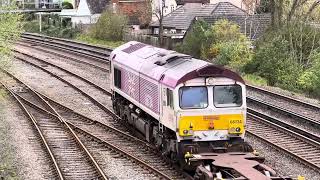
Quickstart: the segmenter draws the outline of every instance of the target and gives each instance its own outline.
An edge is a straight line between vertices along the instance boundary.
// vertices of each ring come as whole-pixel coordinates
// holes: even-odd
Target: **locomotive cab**
[[[211,152],[215,149],[220,149],[227,144],[243,142],[245,129],[246,107],[246,98],[245,85],[242,83],[229,78],[219,77],[202,77],[189,80],[180,84],[173,89],[163,87],[163,106],[161,122],[168,127],[172,126],[171,122],[175,122],[177,142],[181,144],[179,148],[185,153],[188,152],[198,153],[203,152]]]

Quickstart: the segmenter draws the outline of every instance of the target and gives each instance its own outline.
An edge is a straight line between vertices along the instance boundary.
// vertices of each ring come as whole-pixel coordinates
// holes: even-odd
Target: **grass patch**
[[[266,86],[268,85],[267,80],[259,76],[252,74],[246,74],[244,75],[243,76],[244,80],[248,83],[253,85],[260,86]]]
[[[110,41],[104,40],[93,38],[87,35],[82,34],[78,36],[75,39],[75,40],[87,43],[94,45],[98,45],[109,48],[115,48],[125,43],[126,42],[120,41]]]
[[[7,94],[5,90],[1,87],[0,88],[0,102],[4,101],[5,98]]]
[[[13,142],[10,136],[10,128],[6,121],[4,115],[3,117],[4,111],[3,113],[4,106],[2,102],[4,98],[6,93],[3,92],[3,89],[0,89],[0,94],[2,99],[0,101],[0,179],[7,179],[11,180],[20,179],[17,174],[18,171],[16,166],[15,165],[15,151],[13,145],[9,142]]]

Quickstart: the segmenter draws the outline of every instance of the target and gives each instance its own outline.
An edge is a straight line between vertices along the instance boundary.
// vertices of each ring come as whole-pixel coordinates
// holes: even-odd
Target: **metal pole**
[[[39,28],[40,34],[42,31],[42,14],[43,13],[39,12]]]

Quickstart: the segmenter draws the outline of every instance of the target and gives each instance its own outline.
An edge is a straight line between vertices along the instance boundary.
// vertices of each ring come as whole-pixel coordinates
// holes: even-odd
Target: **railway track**
[[[272,122],[265,117],[261,117],[250,113],[248,113],[247,122],[247,133],[264,141],[276,148],[281,150],[289,154],[301,162],[317,171],[320,171],[320,143],[282,126],[273,122]]]
[[[100,61],[107,61],[110,54],[112,50],[104,47],[95,46],[79,42],[69,40],[65,39],[51,37],[43,35],[36,34],[30,33],[23,33],[21,37],[23,41],[36,44],[36,45],[40,45],[50,47],[55,49],[74,53],[91,58],[93,58]]]
[[[121,119],[115,115],[112,114],[113,111],[110,109],[111,105],[109,100],[110,98],[110,92],[109,92],[103,88],[91,82],[91,81],[80,76],[55,65],[49,63],[45,61],[30,55],[24,54],[21,55],[16,55],[15,58],[19,60],[29,64],[47,73],[61,81],[65,83],[69,86],[76,90],[87,98],[104,111],[108,113],[111,113],[112,117],[116,119]],[[99,100],[96,99],[99,98]]]
[[[320,142],[320,138],[319,134],[320,123],[308,117],[306,117],[297,113],[289,111],[284,108],[276,106],[271,104],[252,97],[247,97],[248,108],[248,112],[264,118],[270,121],[278,124],[289,129],[305,136],[316,141]],[[272,114],[272,117],[269,115],[268,114]],[[264,110],[263,114],[262,110]],[[301,125],[303,124],[304,126]]]
[[[60,50],[56,50],[50,47],[43,46],[39,46],[35,43],[28,43],[20,42],[16,42],[15,44],[20,46],[34,49],[44,53],[46,53],[69,60],[67,61],[72,61],[84,64],[91,66],[96,69],[99,69],[103,71],[108,72],[109,70],[109,62],[104,60],[103,61],[93,60],[91,58],[87,58],[85,57],[80,59],[80,58],[77,57],[81,57],[81,54],[78,54],[70,55],[70,52],[64,52]]]
[[[319,137],[312,134],[306,131],[284,122],[280,119],[272,117],[249,108],[248,111],[248,121],[247,119],[248,134],[260,139],[277,148],[283,151],[317,171],[320,171],[320,152]],[[310,125],[320,127],[320,106],[315,105],[298,100],[253,86],[247,85],[249,93],[247,100],[268,109],[272,109],[274,111]],[[76,129],[77,133],[86,134],[85,136],[90,137],[103,144],[103,140],[92,137],[93,133],[89,135],[90,129],[90,125],[88,126],[89,130],[80,129],[78,124],[71,121],[69,125]],[[280,102],[276,104],[269,102],[267,98],[272,98]],[[249,92],[254,92],[261,95],[254,96]],[[88,124],[95,124],[87,119],[85,122],[91,122]],[[59,105],[52,102],[50,103],[57,105],[59,110]],[[81,55],[81,51],[78,51],[79,55]],[[105,91],[106,95],[111,95]],[[115,115],[114,118],[120,118]],[[112,52],[109,48],[107,51]],[[67,71],[60,69],[66,73]],[[110,109],[107,110],[112,113]],[[46,42],[50,44],[50,41]],[[94,53],[94,50],[90,52]],[[116,144],[119,142],[113,142]],[[72,43],[71,41],[67,43]],[[87,125],[82,126],[86,127]]]
[[[75,131],[95,140],[109,148],[116,151],[120,154],[125,155],[129,159],[130,159],[140,166],[143,166],[143,169],[154,172],[159,177],[163,177],[166,179],[183,179],[184,177],[182,173],[175,169],[169,164],[157,153],[155,147],[133,136],[126,132],[120,130],[111,126],[106,125],[98,121],[91,119],[76,112],[67,107],[62,105],[55,101],[47,97],[44,97],[57,111],[62,113],[64,118],[68,120],[67,122],[72,126]]]
[[[72,129],[50,104],[49,104],[35,91],[11,74],[6,72],[9,75],[10,83],[1,83],[10,93],[19,104],[24,112],[32,122],[40,137],[41,137],[41,141],[49,155],[56,172],[56,179],[77,179],[81,178],[96,179],[107,179],[107,178],[95,159]],[[39,111],[39,107],[41,108],[46,111]],[[25,102],[29,99],[28,103]]]
[[[150,145],[141,146],[142,141],[136,138],[132,142],[132,137],[127,132],[124,136],[118,133],[122,132],[118,129],[125,129],[117,122],[118,118],[113,112],[101,103],[95,100],[95,98],[74,85],[69,81],[65,80],[62,74],[58,75],[52,72],[48,66],[44,68],[39,64],[34,63],[24,59],[22,57],[35,58],[29,55],[28,55],[16,53],[16,59],[20,55],[19,59],[28,63],[44,71],[61,80],[71,86],[75,88],[83,94],[90,98],[94,103],[104,107],[105,111],[110,115],[109,120],[113,122],[109,126],[93,120],[71,110],[71,109],[66,107],[47,97],[44,97],[59,112],[64,119],[68,119],[68,123],[77,133],[82,134],[89,139],[93,139],[111,148],[121,152],[120,154],[125,154],[131,158],[128,159],[134,160],[135,164],[139,164],[150,168],[142,168],[148,171],[164,171],[167,177],[163,174],[157,176],[168,178],[169,176],[175,179],[183,179],[182,173],[176,173],[181,170],[179,170],[168,164],[162,159],[160,155],[154,152],[158,152],[154,149],[150,149]],[[94,84],[87,80],[82,78],[77,75],[72,73],[67,70],[49,63],[43,62],[43,60],[37,59],[37,61],[44,63],[53,67],[57,68],[62,71],[76,77],[89,84],[98,90],[104,92],[109,97],[109,92],[98,86],[94,86]],[[112,121],[112,117],[116,119],[116,121]],[[81,119],[84,121],[79,121]]]
[[[247,85],[248,98],[249,97],[253,97],[256,99],[260,99],[260,101],[268,102],[268,104],[272,104],[275,107],[281,108],[283,110],[281,111],[286,111],[294,116],[296,115],[297,116],[304,117],[303,119],[310,124],[318,126],[320,123],[320,106],[306,102],[283,95],[270,91],[255,86],[249,85]]]

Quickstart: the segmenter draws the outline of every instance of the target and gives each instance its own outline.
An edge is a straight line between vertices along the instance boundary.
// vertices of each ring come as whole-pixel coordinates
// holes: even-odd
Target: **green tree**
[[[208,46],[208,40],[210,39],[209,37],[208,30],[210,29],[210,25],[204,21],[200,20],[198,21],[195,22],[195,23],[187,33],[183,41],[183,42],[176,50],[183,53],[192,55],[193,56],[197,58],[200,58],[201,53],[201,49],[206,48],[202,46]]]
[[[5,66],[9,63],[12,56],[12,47],[14,42],[19,38],[22,31],[22,26],[20,22],[22,17],[22,15],[17,13],[12,13],[8,12],[16,9],[14,5],[14,1],[8,1],[8,4],[7,4],[0,6],[0,11],[7,12],[5,13],[0,13],[0,68],[6,67]]]
[[[300,88],[304,91],[308,92],[313,95],[320,97],[320,52],[314,51],[314,53],[310,56],[312,62],[311,66],[302,73],[298,80],[298,84]]]
[[[246,68],[246,72],[251,73],[255,73],[264,78],[268,79],[268,84],[273,85],[277,85],[289,89],[294,89],[297,85],[297,80],[302,69],[299,65],[295,56],[290,53],[290,43],[286,40],[279,36],[273,39],[269,42],[266,42],[262,45],[257,48],[256,53],[252,61]]]
[[[65,9],[73,9],[73,5],[68,1],[63,1],[62,4],[62,8]]]
[[[227,66],[233,69],[238,71],[242,71],[244,66],[251,61],[252,55],[252,50],[250,49],[251,43],[245,35],[241,33],[238,25],[227,20],[219,20],[212,26],[208,33],[207,37],[210,37],[209,45],[208,48],[202,48],[202,53],[201,51],[202,58],[212,61],[216,64]]]
[[[112,10],[106,10],[100,17],[97,23],[91,28],[90,33],[90,34],[93,38],[105,40],[115,40],[120,41],[124,38],[123,37],[127,23],[127,17],[118,12],[119,13],[113,13]]]

